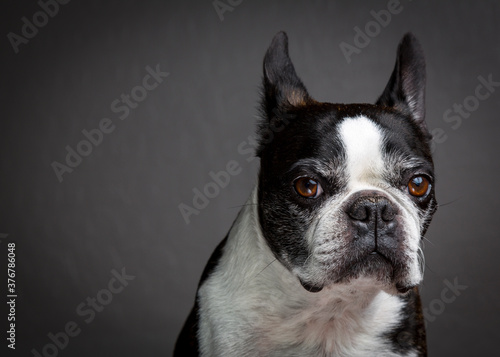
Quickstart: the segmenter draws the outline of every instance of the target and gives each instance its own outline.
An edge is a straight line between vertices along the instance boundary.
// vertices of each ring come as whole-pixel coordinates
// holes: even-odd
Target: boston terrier
[[[297,75],[288,53],[288,36],[282,31],[274,37],[264,59],[261,116],[257,153],[261,165],[257,184],[226,237],[214,251],[201,277],[194,306],[177,341],[174,356],[226,356],[230,357],[267,356],[303,357],[312,356],[426,356],[426,338],[418,285],[422,281],[424,264],[421,242],[437,207],[434,190],[435,178],[430,146],[431,136],[424,121],[425,63],[421,46],[412,34],[406,34],[399,44],[395,67],[387,85],[375,104],[334,104],[313,100]]]

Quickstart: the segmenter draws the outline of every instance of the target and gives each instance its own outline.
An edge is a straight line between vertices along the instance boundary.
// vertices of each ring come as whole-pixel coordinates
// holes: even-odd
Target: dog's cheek
[[[404,259],[406,267],[404,274],[402,278],[404,285],[411,286],[416,286],[423,280],[423,252],[421,249],[421,224],[418,212],[409,212],[403,209],[403,214],[401,224],[403,228],[403,233],[405,236],[404,240],[406,248],[404,255],[406,258]]]
[[[308,255],[308,251],[305,236],[308,228],[312,220],[310,214],[294,204],[277,196],[262,201],[259,208],[260,214],[260,220],[262,228],[262,232],[276,258],[291,270],[298,267],[302,266],[306,260]]]
[[[420,284],[423,279],[421,264],[420,259],[417,254],[415,254],[411,257],[413,258],[411,264],[410,263],[410,268],[408,276],[408,286],[416,286]]]
[[[438,205],[434,197],[434,193],[432,191],[432,196],[431,196],[427,205],[421,209],[420,214],[420,222],[421,238],[423,238],[426,233],[429,226],[432,220],[432,218],[434,214],[437,210]]]
[[[348,252],[349,243],[352,239],[352,233],[346,220],[345,214],[339,209],[341,200],[336,196],[327,201],[316,213],[311,222],[308,230],[306,233],[306,240],[309,253],[309,257],[303,270],[305,274],[313,277],[318,281],[325,281],[331,278],[334,271],[343,264]]]

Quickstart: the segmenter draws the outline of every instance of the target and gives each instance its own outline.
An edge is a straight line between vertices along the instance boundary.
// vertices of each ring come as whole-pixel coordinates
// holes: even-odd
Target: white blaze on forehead
[[[351,186],[362,183],[369,183],[381,179],[384,168],[382,151],[383,137],[381,130],[374,122],[365,117],[360,116],[353,118],[347,118],[341,123],[339,128],[340,138],[346,151],[347,169],[349,176],[349,185]]]

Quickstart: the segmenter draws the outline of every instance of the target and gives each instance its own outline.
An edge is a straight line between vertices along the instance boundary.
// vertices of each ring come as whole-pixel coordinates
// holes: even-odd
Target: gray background
[[[2,15],[0,154],[0,232],[9,235],[0,242],[0,276],[6,276],[6,243],[17,241],[18,328],[16,353],[26,356],[50,342],[47,334],[61,331],[69,320],[81,326],[81,334],[71,339],[59,356],[170,356],[176,336],[193,302],[197,281],[211,252],[226,233],[255,182],[259,162],[239,153],[236,147],[254,133],[263,54],[276,31],[287,30],[290,40],[290,53],[299,74],[316,100],[339,102],[373,102],[381,92],[393,67],[397,43],[406,31],[413,31],[424,46],[427,60],[427,120],[430,128],[442,128],[448,139],[435,148],[438,200],[442,204],[426,237],[426,278],[422,287],[423,303],[433,317],[427,326],[430,356],[494,356],[499,344],[498,252],[500,247],[498,228],[499,129],[500,95],[498,87],[456,130],[442,118],[447,109],[473,95],[480,76],[500,81],[499,2],[489,1],[400,1],[403,8],[348,64],[338,45],[343,41],[353,44],[354,26],[362,28],[373,19],[369,11],[385,9],[388,1],[245,1],[219,18],[211,1],[73,1],[60,7],[59,13],[15,54],[6,36],[10,31],[20,35],[23,15],[30,19],[40,8],[35,1],[4,1]],[[105,116],[117,126],[60,184],[50,164],[54,161],[64,162],[67,144],[74,148],[83,137],[81,131],[96,128]],[[193,188],[202,189],[211,179],[208,172],[223,170],[229,160],[236,160],[243,170],[187,225],[178,210],[179,203],[192,204]],[[156,67],[171,74],[123,121],[110,109],[110,103],[142,82],[147,66]],[[87,325],[75,308],[109,284],[112,270],[123,268],[136,278]],[[446,279],[468,287],[451,303],[439,303]],[[0,320],[7,321],[2,304]],[[6,350],[4,334],[1,349]],[[4,295],[4,277],[0,283]]]

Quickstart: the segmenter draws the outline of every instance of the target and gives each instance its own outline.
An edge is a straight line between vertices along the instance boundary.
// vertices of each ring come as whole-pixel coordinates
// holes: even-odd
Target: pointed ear
[[[426,80],[424,55],[420,44],[413,34],[407,33],[399,43],[395,67],[386,87],[376,104],[384,106],[394,107],[394,108],[410,115],[414,120],[425,131],[427,131],[425,120],[425,84]]]
[[[285,32],[280,32],[275,35],[265,55],[263,66],[263,93],[262,106],[265,113],[268,118],[272,118],[272,112],[276,113],[276,110],[281,111],[289,106],[299,106],[304,105],[311,99],[309,96],[305,87],[297,75],[288,53],[288,39]]]

